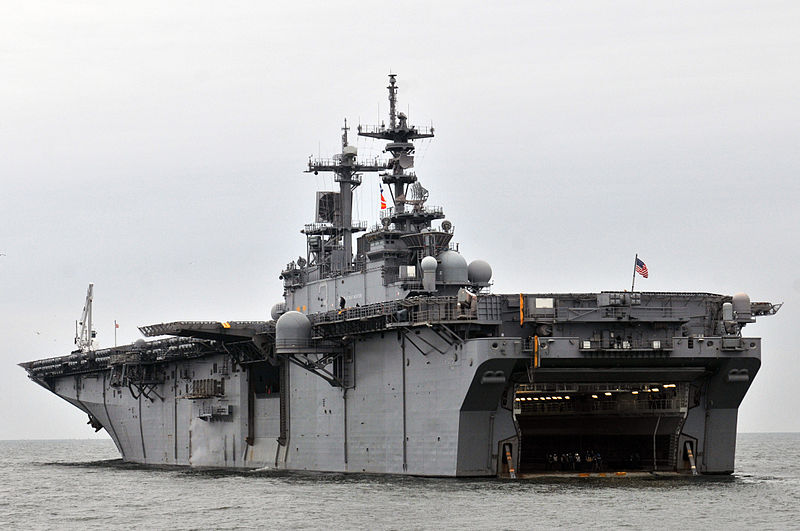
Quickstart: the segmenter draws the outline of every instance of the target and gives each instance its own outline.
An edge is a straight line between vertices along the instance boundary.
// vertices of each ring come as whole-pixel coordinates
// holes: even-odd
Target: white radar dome
[[[464,284],[468,282],[468,266],[465,258],[455,251],[449,250],[439,254],[439,272],[443,283],[448,284]]]
[[[276,303],[276,304],[272,306],[270,314],[272,319],[277,321],[282,314],[286,313],[286,307],[285,303]]]
[[[742,318],[749,319],[751,316],[751,304],[750,297],[745,293],[736,293],[732,298],[733,309],[737,317],[738,318]]]
[[[305,346],[310,342],[312,325],[308,318],[302,313],[295,311],[288,311],[279,317],[276,324],[276,345],[281,346]]]
[[[470,282],[478,284],[488,284],[492,276],[492,270],[490,264],[483,260],[478,259],[471,262],[468,267],[468,278]]]
[[[427,256],[422,259],[421,263],[421,267],[423,271],[431,272],[436,270],[438,264],[436,259],[431,256]]]

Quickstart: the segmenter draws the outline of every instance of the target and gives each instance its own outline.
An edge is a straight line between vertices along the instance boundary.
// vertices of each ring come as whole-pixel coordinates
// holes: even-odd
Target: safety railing
[[[390,207],[381,211],[380,216],[381,219],[390,218],[396,215],[410,215],[424,213],[422,214],[443,215],[443,208],[440,206],[427,206],[416,208],[410,205],[401,213],[396,213],[394,207]]]
[[[347,308],[309,315],[309,318],[314,325],[353,320],[364,320],[376,317],[385,316],[390,317],[390,322],[409,322],[416,323],[453,320],[462,320],[475,317],[475,315],[465,311],[460,311],[455,297],[415,297],[410,299],[397,300]]]

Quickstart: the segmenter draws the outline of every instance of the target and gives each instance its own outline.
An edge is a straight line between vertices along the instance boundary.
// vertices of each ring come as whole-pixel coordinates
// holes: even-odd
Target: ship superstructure
[[[91,285],[84,314],[80,348],[69,355],[21,364],[33,380],[88,413],[92,427],[107,430],[125,460],[136,463],[453,476],[515,476],[518,472],[640,470],[711,473],[733,472],[738,407],[760,366],[761,339],[744,337],[741,329],[757,317],[775,313],[781,305],[751,302],[747,295],[610,291],[595,293],[491,293],[492,267],[483,260],[466,261],[453,241],[454,229],[441,208],[428,205],[428,194],[414,174],[414,140],[433,137],[434,129],[414,127],[397,108],[397,76],[389,75],[389,125],[358,126],[358,135],[386,142],[387,159],[360,160],[344,123],[341,153],[329,159],[309,158],[307,172],[331,172],[340,189],[316,193],[315,221],[303,227],[307,250],[281,271],[285,299],[272,308],[270,320],[245,322],[181,321],[140,327],[145,336],[157,339],[101,350],[91,348]],[[353,192],[371,172],[387,186],[392,206],[381,211],[380,223],[372,227],[352,219]]]

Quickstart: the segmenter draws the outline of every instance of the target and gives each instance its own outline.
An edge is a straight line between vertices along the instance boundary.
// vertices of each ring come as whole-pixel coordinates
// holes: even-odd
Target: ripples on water
[[[800,434],[741,434],[738,439],[736,472],[733,477],[554,478],[521,481],[437,479],[315,473],[202,471],[178,468],[149,468],[122,462],[110,440],[64,441],[0,441],[0,529],[66,528],[231,529],[273,528],[394,529],[501,529],[618,527],[787,529],[800,527]]]

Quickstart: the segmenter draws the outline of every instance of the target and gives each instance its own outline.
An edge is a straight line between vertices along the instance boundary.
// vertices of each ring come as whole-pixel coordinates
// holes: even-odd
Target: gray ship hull
[[[72,370],[72,374],[46,376],[28,366],[35,380],[88,414],[96,426],[105,428],[126,461],[140,464],[404,474],[423,476],[504,476],[516,472],[542,472],[558,468],[545,461],[552,451],[559,454],[603,450],[606,470],[658,470],[690,473],[691,463],[686,449],[694,453],[698,473],[723,475],[734,471],[737,409],[760,365],[760,339],[740,338],[724,349],[724,337],[673,338],[668,351],[636,351],[626,348],[582,349],[578,338],[556,337],[538,340],[538,349],[521,337],[501,336],[448,342],[427,324],[362,334],[340,370],[345,386],[336,386],[298,364],[236,363],[236,356],[222,349],[180,360],[154,362],[159,377],[150,381],[119,378],[127,367],[119,359],[102,370]],[[646,399],[639,399],[660,384],[661,399],[652,391]]]
[[[111,387],[109,371],[53,378],[53,392],[89,414],[108,431],[125,461],[151,465],[169,465],[404,474],[424,476],[497,475],[499,442],[516,436],[511,410],[498,407],[506,382],[481,383],[479,376],[487,372],[510,374],[519,358],[491,354],[488,340],[473,340],[455,351],[429,354],[409,353],[405,365],[402,341],[386,341],[379,337],[365,340],[355,353],[356,385],[350,389],[337,388],[297,366],[289,368],[289,392],[257,393],[248,401],[250,371],[231,368],[231,359],[222,353],[184,363],[167,364],[162,368],[167,375],[164,383],[150,392],[151,399],[126,387]],[[223,397],[198,398],[191,391],[192,384],[202,376],[225,381]],[[488,409],[463,410],[465,391],[475,387]],[[290,436],[281,445],[281,400],[288,396]]]

